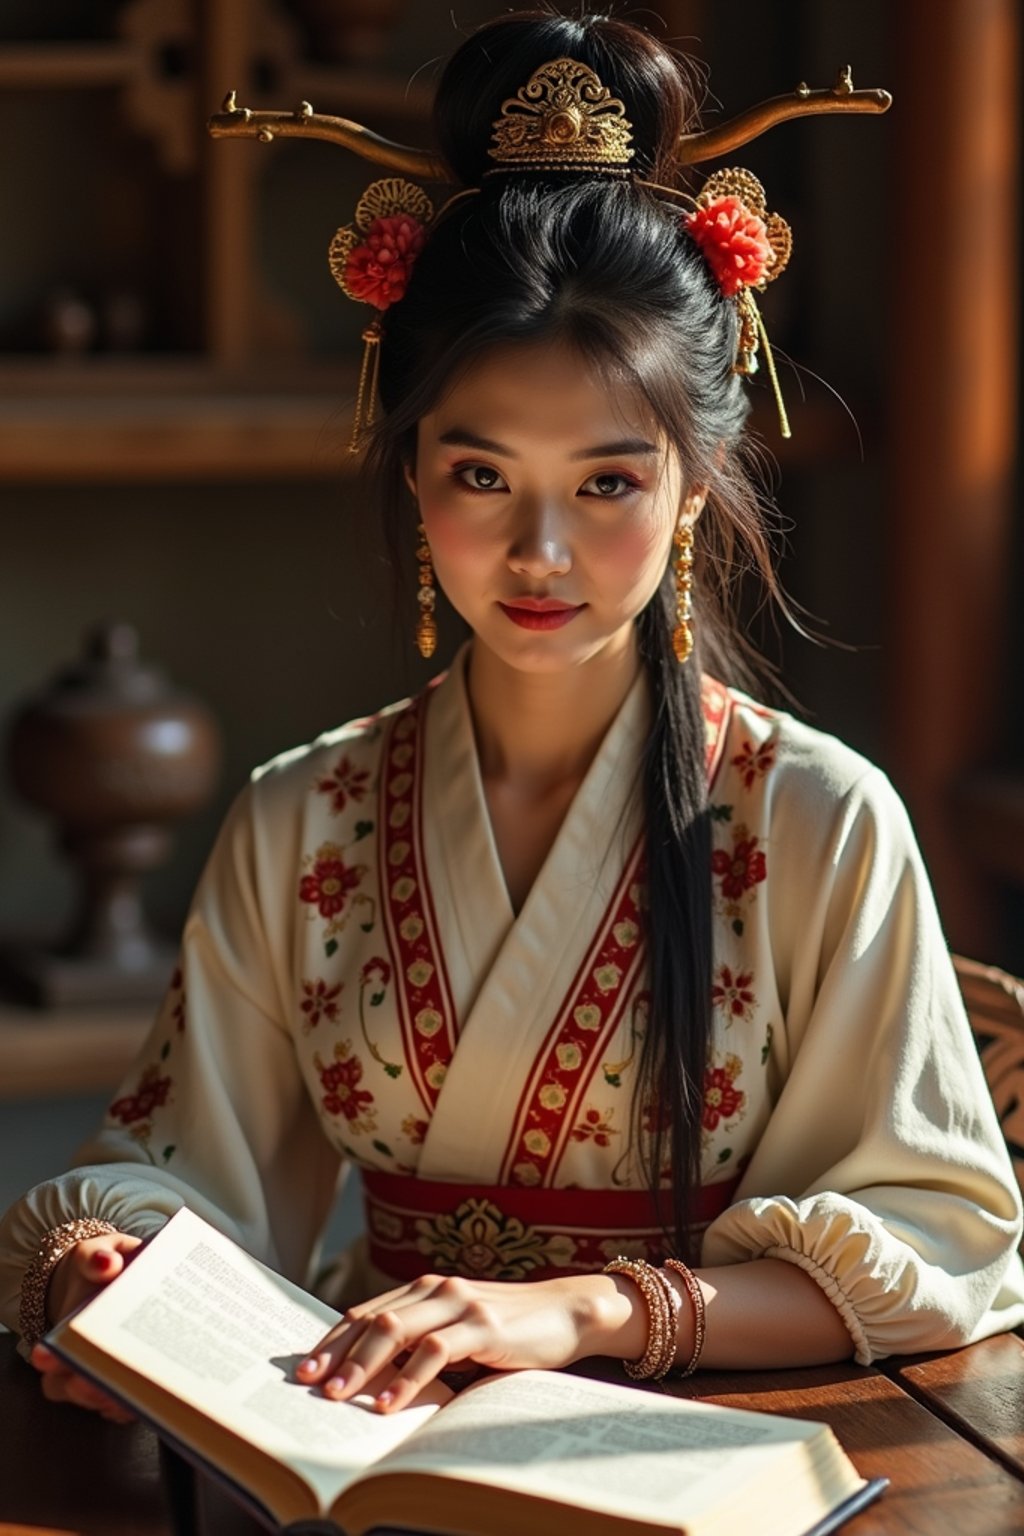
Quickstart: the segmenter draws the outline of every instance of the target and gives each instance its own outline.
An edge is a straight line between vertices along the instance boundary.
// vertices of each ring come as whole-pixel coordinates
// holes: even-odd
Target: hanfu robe
[[[331,1300],[369,1294],[428,1270],[510,1280],[595,1271],[620,1252],[658,1259],[664,1242],[629,1127],[638,1056],[649,1023],[639,766],[650,717],[646,678],[639,677],[607,732],[521,911],[512,910],[488,816],[466,688],[467,647],[445,677],[418,697],[330,733],[258,770],[226,819],[184,927],[180,965],[140,1057],[71,1171],[30,1191],[0,1223],[0,1320],[16,1329],[20,1280],[47,1229],[84,1214],[145,1238],[185,1203],[267,1263],[309,1285],[342,1166],[356,1167],[365,1182],[367,1232],[325,1288]],[[706,1267],[770,1256],[802,1266],[841,1312],[857,1360],[960,1344],[1024,1322],[1020,1197],[980,1067],[922,863],[904,809],[884,775],[835,739],[706,678],[703,690],[712,850],[714,1035],[702,1092],[703,1175],[696,1209]],[[657,1102],[638,1105],[637,1136],[662,1112]]]

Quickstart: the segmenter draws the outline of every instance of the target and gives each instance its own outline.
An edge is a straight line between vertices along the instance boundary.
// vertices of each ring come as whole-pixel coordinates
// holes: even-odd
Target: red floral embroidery
[[[155,1109],[166,1103],[172,1083],[171,1076],[160,1077],[158,1065],[151,1065],[142,1072],[135,1094],[120,1098],[112,1103],[108,1112],[110,1116],[126,1125],[149,1118]]]
[[[738,826],[733,831],[733,847],[731,853],[720,848],[713,852],[712,867],[713,873],[721,879],[721,893],[724,898],[735,901],[742,897],[744,893],[766,879],[766,862],[764,853],[758,849],[759,838],[748,833],[746,827]]]
[[[316,1026],[323,1017],[334,1023],[338,1019],[339,1007],[338,1000],[343,988],[342,982],[329,988],[323,978],[312,981],[302,980],[302,988],[303,996],[299,1007],[304,1016],[304,1025],[310,1028]]]
[[[409,1115],[402,1121],[402,1130],[406,1137],[416,1146],[423,1143],[428,1127],[428,1121]]]
[[[383,310],[403,297],[416,259],[425,244],[426,232],[424,225],[408,214],[401,213],[375,219],[367,232],[365,241],[350,251],[344,271],[344,287],[355,297]]]
[[[585,965],[575,978],[559,1009],[535,1078],[522,1096],[502,1164],[504,1181],[534,1187],[549,1177],[562,1153],[564,1123],[572,1123],[581,1106],[594,1068],[616,1034],[637,972],[643,964],[642,923],[639,905],[645,883],[642,851],[638,848],[632,855],[599,928]],[[620,1072],[629,1064],[636,1038],[634,1023],[628,1056],[621,1062],[605,1062],[602,1068],[604,1079],[612,1088],[621,1086]]]
[[[301,878],[299,892],[300,901],[316,905],[322,918],[332,919],[343,911],[350,893],[357,888],[362,877],[362,869],[348,866],[343,861],[341,848],[326,842],[318,849],[314,859],[312,871]]]
[[[391,967],[387,960],[382,957],[373,957],[363,965],[360,975],[361,984],[365,985],[376,979],[381,986],[387,986],[391,977]]]
[[[751,741],[744,739],[740,752],[731,759],[731,765],[738,769],[746,788],[750,789],[757,778],[762,777],[774,766],[777,750],[777,742],[772,739],[762,743],[755,749]]]
[[[706,1069],[704,1078],[702,1124],[705,1131],[714,1131],[722,1121],[737,1115],[743,1108],[746,1096],[744,1092],[735,1088],[734,1080],[741,1069],[741,1064],[737,1056],[728,1057],[725,1066]]]
[[[368,770],[358,768],[352,763],[347,755],[343,755],[338,761],[331,773],[317,780],[316,788],[319,793],[331,796],[331,810],[333,814],[339,814],[350,800],[354,802],[361,802],[368,792],[370,774]]]
[[[749,1019],[756,1004],[756,997],[752,989],[753,972],[733,972],[727,965],[722,965],[717,970],[712,989],[712,1001],[714,1006],[723,1009],[733,1019]]]
[[[572,1140],[580,1143],[592,1140],[597,1147],[606,1148],[610,1145],[611,1137],[618,1134],[617,1129],[611,1126],[610,1122],[614,1114],[613,1110],[608,1110],[603,1118],[597,1109],[591,1108],[586,1111],[582,1121],[574,1127],[571,1134]]]
[[[373,1095],[357,1086],[363,1078],[363,1067],[359,1058],[351,1053],[351,1041],[344,1041],[335,1046],[335,1060],[326,1067],[317,1055],[315,1061],[325,1093],[322,1100],[324,1108],[331,1114],[344,1116],[352,1125],[354,1130],[368,1130],[376,1128],[373,1113]]]

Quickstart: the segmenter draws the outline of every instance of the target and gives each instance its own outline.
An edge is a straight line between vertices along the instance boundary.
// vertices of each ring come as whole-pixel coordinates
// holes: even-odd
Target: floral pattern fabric
[[[307,767],[303,844],[294,884],[299,914],[293,1022],[295,1049],[326,1134],[345,1156],[368,1169],[415,1173],[460,1030],[445,976],[445,935],[432,908],[421,834],[423,747],[430,693],[338,744],[328,743]],[[649,1023],[643,938],[644,869],[637,848],[573,979],[522,1096],[516,1122],[509,1128],[503,1180],[521,1186],[642,1187],[643,1174],[627,1143],[638,1051]],[[757,814],[778,753],[770,713],[736,729],[729,693],[709,681],[705,690],[708,771],[712,778],[715,840],[709,875],[720,926],[712,993],[717,1041],[705,1076],[701,1118],[705,1180],[733,1175],[771,1109],[766,1040],[780,1009],[768,975],[760,986],[741,943],[768,875],[768,830]],[[109,1120],[125,1127],[151,1161],[162,1109],[173,1102],[173,1076],[152,1064],[133,1087],[110,1103]],[[184,1024],[184,983],[179,969],[167,998],[168,1043]],[[651,1125],[661,1111],[649,1104],[644,1120]]]

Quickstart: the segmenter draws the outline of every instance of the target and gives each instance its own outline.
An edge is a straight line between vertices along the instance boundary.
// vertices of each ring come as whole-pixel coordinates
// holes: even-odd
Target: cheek
[[[493,538],[488,538],[481,524],[465,514],[465,508],[453,509],[442,496],[420,497],[420,515],[431,550],[437,578],[445,588],[455,587],[469,579],[484,566],[493,563],[494,553]]]
[[[599,569],[611,589],[616,589],[625,595],[643,591],[648,598],[658,586],[669,559],[672,535],[671,529],[661,517],[651,516],[609,532],[595,555],[595,572]]]

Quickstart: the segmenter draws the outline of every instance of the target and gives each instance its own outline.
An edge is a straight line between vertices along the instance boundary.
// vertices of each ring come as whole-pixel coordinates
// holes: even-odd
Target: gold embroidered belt
[[[540,1279],[598,1270],[619,1254],[659,1263],[665,1256],[664,1228],[648,1191],[466,1185],[366,1170],[362,1173],[369,1257],[378,1270],[403,1282],[430,1272],[498,1280]],[[697,1196],[694,1221],[699,1230],[731,1204],[739,1179],[703,1186]]]

